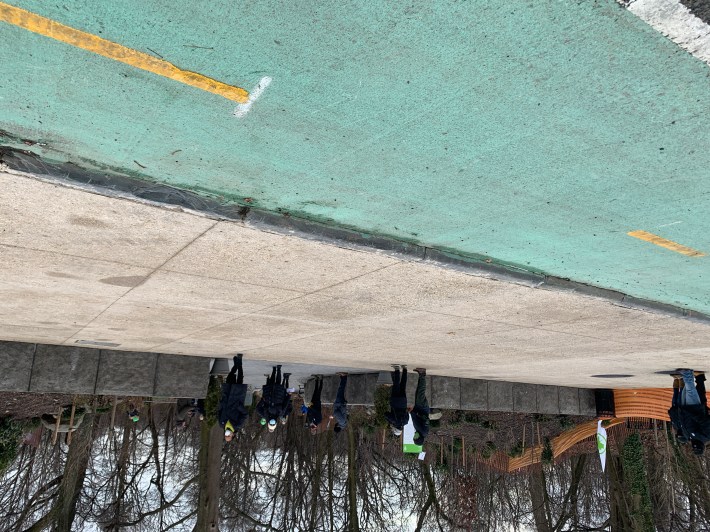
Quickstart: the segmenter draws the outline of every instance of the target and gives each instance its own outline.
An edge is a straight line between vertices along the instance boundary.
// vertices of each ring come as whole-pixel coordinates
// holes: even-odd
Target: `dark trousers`
[[[280,385],[282,384],[281,367],[280,365],[278,366],[273,366],[271,376],[267,380],[267,385],[271,384]]]
[[[323,386],[323,381],[320,379],[316,379],[315,386],[313,394],[311,398],[311,403],[315,406],[321,406],[321,394]]]
[[[227,377],[226,383],[231,384],[243,384],[244,375],[243,371],[242,362],[239,358],[232,368],[230,372]]]
[[[430,410],[428,402],[426,395],[426,375],[419,374],[416,391],[415,398],[415,408],[418,408],[428,413]]]
[[[342,375],[344,376],[340,376],[340,382],[336,397],[335,404],[339,403],[342,404],[346,403],[345,394],[346,387],[347,383],[347,375]]]
[[[400,375],[400,369],[398,368],[391,373],[393,385],[392,391],[391,393],[392,397],[406,397],[407,371],[406,367]]]

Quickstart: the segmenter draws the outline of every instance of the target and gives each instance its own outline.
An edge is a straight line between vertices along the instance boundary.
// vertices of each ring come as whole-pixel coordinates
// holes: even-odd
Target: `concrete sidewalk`
[[[487,411],[548,414],[553,415],[577,415],[596,416],[596,406],[594,390],[588,389],[473,379],[428,375],[426,393],[430,407],[452,410]],[[349,374],[345,396],[349,405],[374,405],[374,393],[378,385],[391,383],[389,372]],[[338,376],[324,375],[321,397],[322,403],[331,404],[335,401],[338,386],[340,381]],[[407,396],[409,404],[413,406],[418,378],[417,374],[410,371],[407,382]],[[305,398],[310,401],[314,387],[314,380],[310,378],[305,387]]]
[[[0,341],[0,391],[22,392],[175,397],[204,397],[207,391],[212,359],[204,357],[145,352],[131,352],[80,347]],[[303,364],[291,364],[283,367],[283,373],[291,373],[290,386],[297,389],[305,384],[313,373],[332,373],[336,368],[323,365]],[[272,362],[245,358],[244,363],[244,382],[256,389],[265,383],[264,375],[271,372]],[[231,368],[232,360],[227,359]]]
[[[704,368],[710,352],[710,327],[705,324],[621,306],[617,303],[568,291],[543,289],[442,267],[434,262],[297,238],[234,222],[219,221],[188,212],[85,192],[22,176],[0,173],[0,339],[130,351],[220,357],[243,351],[248,358],[281,363],[305,363],[370,370],[387,369],[392,362],[426,366],[430,374],[579,387],[663,387],[668,377],[655,373],[681,366]]]

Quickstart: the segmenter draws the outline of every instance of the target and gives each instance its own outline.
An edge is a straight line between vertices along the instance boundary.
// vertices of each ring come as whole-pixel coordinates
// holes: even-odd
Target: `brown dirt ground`
[[[435,442],[439,440],[450,441],[451,437],[459,438],[463,437],[467,448],[482,449],[489,441],[494,443],[497,449],[506,453],[525,438],[525,447],[544,442],[545,438],[551,439],[568,429],[580,423],[594,419],[590,417],[529,414],[502,412],[482,412],[444,411],[440,424],[431,428],[429,440]]]
[[[7,417],[17,420],[29,419],[40,416],[45,413],[55,413],[60,406],[71,406],[74,395],[61,394],[49,394],[6,392],[0,392],[0,417],[6,418]]]

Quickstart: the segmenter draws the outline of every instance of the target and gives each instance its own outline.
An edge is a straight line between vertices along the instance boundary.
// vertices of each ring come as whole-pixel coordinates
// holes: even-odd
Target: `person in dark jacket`
[[[312,435],[316,434],[319,426],[323,419],[321,399],[321,395],[323,384],[323,375],[316,375],[314,391],[309,405],[307,409],[306,417],[308,422],[310,431]]]
[[[345,397],[345,393],[347,384],[348,373],[344,372],[339,372],[340,381],[336,396],[336,399],[333,406],[333,415],[330,417],[335,419],[334,432],[338,433],[347,426],[348,419],[347,410],[347,401]]]
[[[705,386],[705,374],[698,371],[693,382],[694,372],[690,369],[679,369],[674,376],[682,378],[684,386],[676,393],[674,387],[674,398],[675,402],[668,411],[673,425],[681,436],[680,441],[684,439],[690,442],[694,453],[702,456],[706,444],[710,439],[710,417],[708,416]]]
[[[224,428],[224,437],[227,442],[232,441],[234,434],[245,422],[248,417],[248,412],[245,406],[245,400],[248,386],[243,383],[244,377],[242,362],[243,355],[241,353],[234,356],[234,365],[222,387],[222,392],[218,412],[218,417],[220,425]]]
[[[279,411],[280,420],[282,424],[286,424],[290,415],[293,410],[293,402],[292,397],[290,392],[289,394],[289,381],[290,373],[285,373],[284,376],[283,387],[285,391],[285,397],[282,403],[280,413]]]
[[[288,401],[288,395],[284,384],[288,382],[289,373],[285,374],[285,378],[282,382],[281,365],[277,365],[272,368],[271,376],[267,378],[266,384],[262,388],[262,397],[257,406],[257,410],[261,417],[261,425],[268,425],[269,432],[273,432],[276,429],[277,421],[281,416]]]
[[[426,395],[426,368],[415,368],[414,371],[418,373],[418,381],[415,396],[415,403],[413,409],[411,410],[412,420],[415,429],[414,442],[417,445],[422,445],[429,431],[430,421],[429,417],[430,413],[430,409]]]
[[[391,372],[392,386],[390,400],[390,411],[384,415],[389,423],[395,436],[400,436],[404,426],[408,423],[409,415],[407,408],[406,386],[407,382],[407,369],[406,365],[401,366],[402,370],[400,374],[400,365],[393,365],[394,370]]]

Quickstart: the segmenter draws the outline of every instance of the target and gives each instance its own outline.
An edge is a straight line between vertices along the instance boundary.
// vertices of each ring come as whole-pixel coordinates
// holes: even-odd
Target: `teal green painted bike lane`
[[[50,160],[68,160],[85,167],[106,168],[249,205],[418,243],[527,270],[550,274],[704,312],[710,312],[710,257],[689,257],[627,236],[628,231],[643,230],[710,254],[710,69],[612,1],[511,3],[443,2],[433,5],[369,2],[365,5],[330,3],[302,7],[288,2],[214,2],[200,11],[189,1],[150,4],[134,1],[116,3],[69,0],[56,5],[30,0],[11,4],[133,49],[159,56],[181,68],[250,90],[266,75],[274,80],[242,119],[234,116],[235,102],[0,22],[0,128],[9,134],[0,143],[31,150]],[[40,143],[29,147],[17,138]]]

